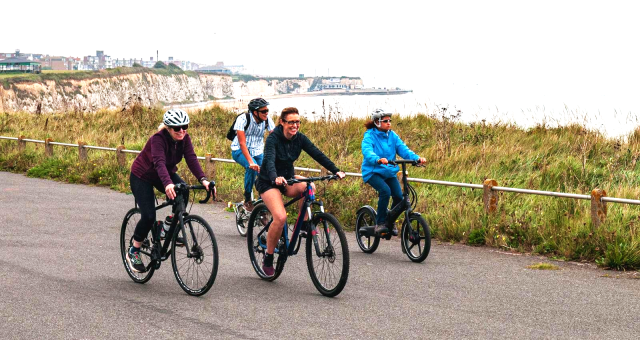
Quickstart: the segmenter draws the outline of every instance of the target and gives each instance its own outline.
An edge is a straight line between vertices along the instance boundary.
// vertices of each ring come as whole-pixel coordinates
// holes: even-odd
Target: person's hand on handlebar
[[[419,166],[420,165],[424,165],[426,163],[426,159],[424,157],[420,157],[418,161]]]
[[[176,195],[175,188],[174,190],[175,185],[174,184],[170,184],[165,187],[165,192],[168,198],[172,200],[175,199]]]
[[[205,185],[206,190],[210,190],[209,189],[210,182],[208,180],[204,180],[201,182],[204,187]]]
[[[388,160],[385,158],[380,158],[378,161],[379,164],[384,164],[384,165],[388,164]]]
[[[282,186],[286,186],[287,184],[287,180],[283,177],[277,177],[275,180],[275,185]]]
[[[343,179],[346,175],[345,172],[341,171],[338,172],[334,175],[338,176],[339,179]]]

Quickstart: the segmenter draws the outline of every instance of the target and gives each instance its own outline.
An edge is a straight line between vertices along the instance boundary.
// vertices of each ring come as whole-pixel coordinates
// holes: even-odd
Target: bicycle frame
[[[409,196],[409,186],[406,174],[406,163],[415,163],[414,161],[398,160],[399,161],[388,162],[394,164],[401,164],[402,168],[403,195],[402,200],[394,207],[391,210],[387,216],[386,226],[392,228],[394,223],[400,215],[404,212],[405,216],[405,220],[408,221],[410,215],[413,211]]]
[[[311,209],[312,204],[318,205],[321,212],[324,212],[323,201],[315,201],[315,193],[311,185],[311,180],[307,184],[307,188],[301,196],[292,199],[284,205],[285,208],[297,202],[301,199],[305,199],[300,210],[292,232],[291,238],[287,237],[289,232],[287,222],[283,227],[283,233],[285,242],[286,256],[295,255],[300,245],[300,231],[304,224],[305,220],[304,221],[305,216],[309,216],[309,221],[313,220],[313,213]],[[310,224],[312,229],[307,231],[308,237],[312,237],[314,246],[316,253],[319,257],[323,257],[323,253],[320,249],[317,238],[317,231],[314,225]],[[258,235],[258,240],[262,240],[261,236],[270,228],[270,222]],[[266,249],[266,243],[259,242],[260,246]],[[279,247],[275,247],[274,253],[279,253],[280,251]],[[331,246],[331,241],[327,234],[327,241]]]
[[[175,187],[177,194],[175,199],[166,201],[160,205],[156,206],[155,210],[157,211],[168,206],[172,206],[172,212],[174,217],[169,229],[166,233],[165,242],[160,242],[160,230],[154,226],[152,230],[154,238],[154,242],[150,256],[152,260],[160,262],[166,260],[170,254],[169,248],[176,233],[182,233],[182,235],[188,258],[193,257],[191,250],[197,245],[197,239],[193,233],[193,229],[190,229],[191,234],[191,238],[194,242],[193,246],[189,246],[184,224],[184,217],[188,215],[186,211],[186,207],[188,200],[190,187],[180,183]],[[207,198],[199,203],[204,203],[209,199],[211,190],[207,192]],[[191,189],[199,189],[201,186],[192,186]],[[212,181],[211,186],[215,185]]]

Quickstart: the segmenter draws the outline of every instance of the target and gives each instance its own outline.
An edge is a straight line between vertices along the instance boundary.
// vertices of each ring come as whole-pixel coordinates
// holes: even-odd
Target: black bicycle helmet
[[[255,98],[250,101],[248,105],[249,112],[252,112],[257,110],[262,107],[269,105],[269,104],[265,99],[261,98]]]

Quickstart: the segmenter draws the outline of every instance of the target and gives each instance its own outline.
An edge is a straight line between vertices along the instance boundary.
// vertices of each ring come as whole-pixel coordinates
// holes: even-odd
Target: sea
[[[476,84],[438,84],[438,86],[418,86],[408,93],[393,95],[357,95],[295,96],[267,98],[271,112],[277,114],[287,107],[296,107],[303,116],[310,120],[327,119],[343,119],[351,117],[368,117],[374,109],[381,108],[401,116],[430,115],[440,118],[444,117],[464,123],[483,122],[490,124],[511,124],[525,129],[537,126],[555,127],[577,124],[602,133],[606,138],[625,139],[640,126],[640,103],[629,95],[625,96],[613,90],[611,96],[601,90],[595,95],[590,95],[585,91],[551,91],[544,88],[530,88],[525,91],[504,86],[496,86]],[[224,102],[227,107],[240,111],[246,110],[246,101]]]

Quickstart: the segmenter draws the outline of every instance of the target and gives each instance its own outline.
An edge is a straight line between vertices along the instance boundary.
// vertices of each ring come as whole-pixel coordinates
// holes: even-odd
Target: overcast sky
[[[222,61],[229,65],[244,65],[248,73],[276,76],[318,75],[361,76],[367,86],[387,86],[440,88],[445,85],[458,84],[468,86],[479,84],[496,91],[566,93],[567,100],[592,100],[594,96],[606,101],[629,101],[639,93],[640,66],[638,6],[635,1],[415,1],[394,0],[384,1],[190,1],[119,1],[33,0],[26,3],[11,1],[0,6],[3,33],[0,42],[0,52],[11,52],[18,48],[23,52],[82,57],[102,50],[114,58],[155,58],[157,49],[161,60],[171,57],[206,64]]]

